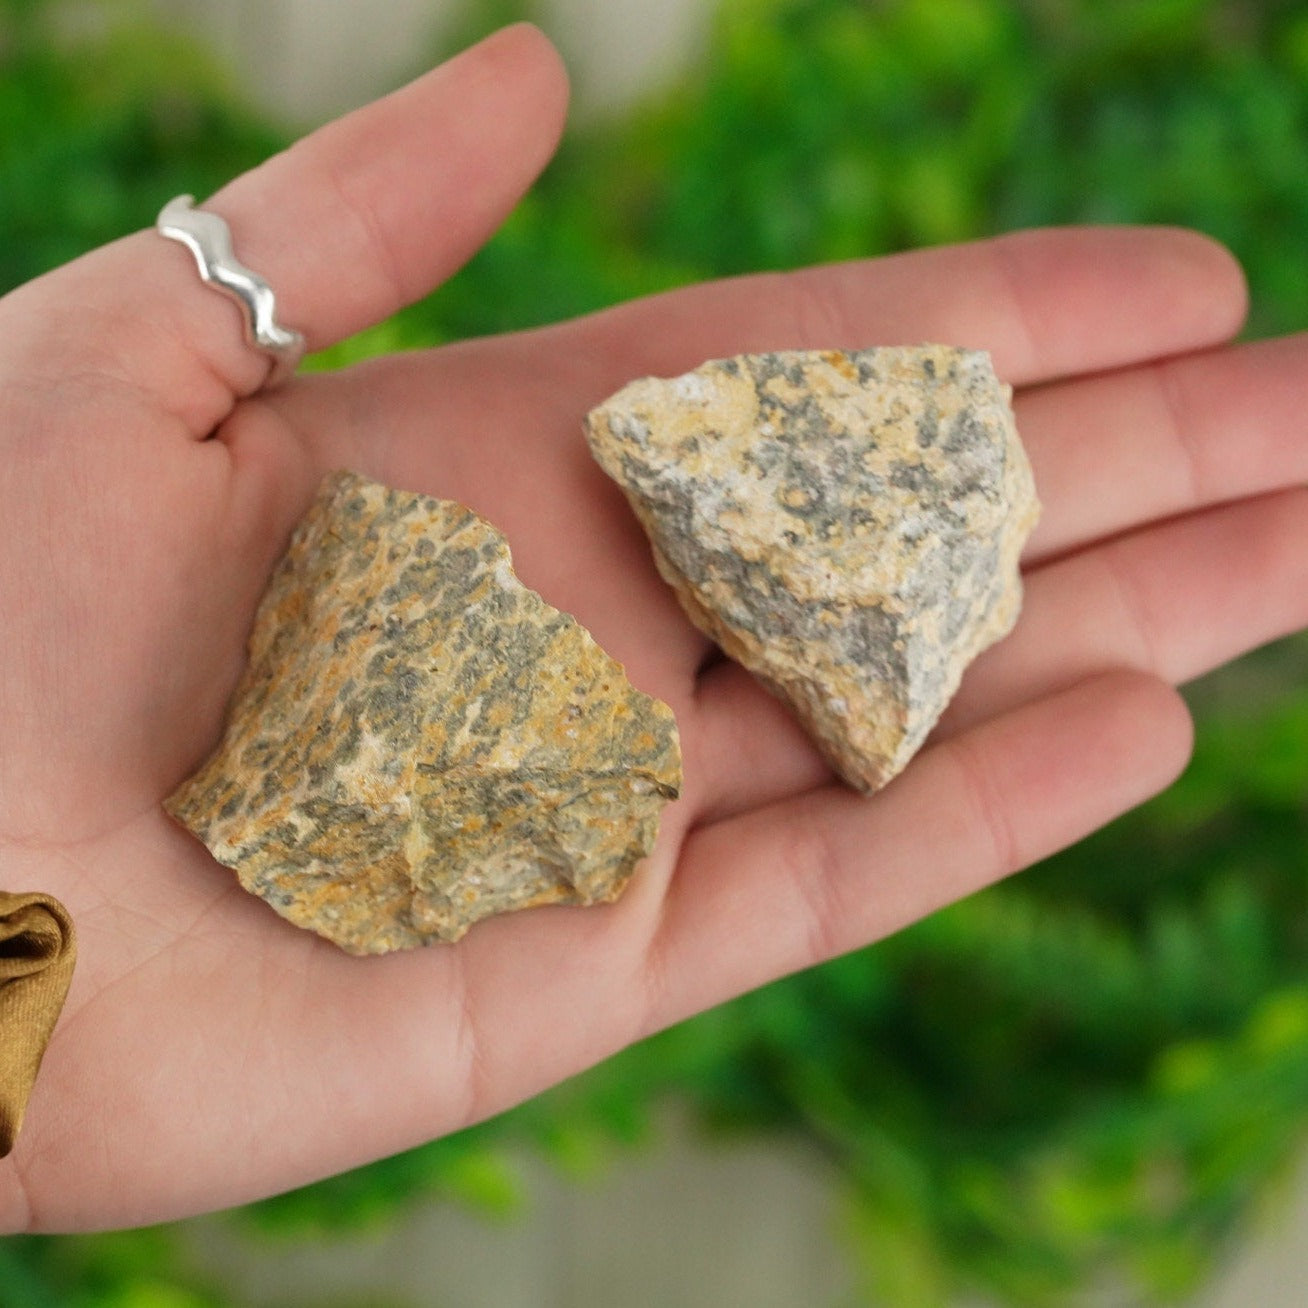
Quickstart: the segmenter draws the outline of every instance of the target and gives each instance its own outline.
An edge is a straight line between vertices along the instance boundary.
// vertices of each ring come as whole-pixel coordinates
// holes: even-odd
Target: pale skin
[[[201,285],[183,248],[141,232],[0,300],[0,886],[53,892],[80,929],[81,961],[14,1155],[0,1164],[0,1230],[71,1230],[153,1222],[242,1202],[408,1147],[508,1107],[649,1033],[762,982],[872,941],[1069,843],[1166,786],[1187,761],[1191,724],[1174,686],[1308,621],[1308,337],[1232,346],[1246,307],[1242,277],[1228,253],[1198,235],[1160,229],[1025,232],[980,244],[691,288],[548,329],[389,359],[259,393],[267,364],[241,340],[235,307]],[[459,945],[357,960],[274,916],[160,811],[160,800],[213,747],[260,589],[323,472],[338,467],[471,504],[508,534],[522,578],[586,625],[640,686],[674,706],[685,750],[685,795],[667,810],[656,851],[617,906],[538,910],[478,925]],[[775,348],[850,347],[929,340],[986,348],[1017,393],[1016,410],[1046,511],[1025,556],[1027,603],[1014,635],[979,659],[930,743],[899,779],[871,799],[842,788],[783,710],[689,626],[657,574],[621,495],[589,461],[580,429],[585,411],[635,375],[680,373],[709,357]],[[241,177],[206,203],[231,223],[240,257],[276,287],[281,315],[320,348],[379,320],[440,283],[486,239],[553,152],[567,96],[559,60],[535,29],[517,26]]]

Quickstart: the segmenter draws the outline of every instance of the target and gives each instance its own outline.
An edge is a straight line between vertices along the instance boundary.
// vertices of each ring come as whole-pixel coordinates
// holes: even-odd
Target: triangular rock
[[[658,567],[695,623],[792,705],[840,775],[859,789],[875,790],[903,768],[942,713],[970,659],[1009,630],[1020,607],[1019,553],[1038,516],[1031,472],[1012,420],[1009,389],[998,382],[985,353],[929,344],[923,347],[764,354],[710,362],[679,378],[636,380],[587,416],[587,433],[594,456],[623,489],[652,542]]]

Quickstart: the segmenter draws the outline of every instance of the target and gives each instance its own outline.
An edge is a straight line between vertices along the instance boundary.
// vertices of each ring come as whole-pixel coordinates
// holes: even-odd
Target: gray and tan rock
[[[166,802],[166,808],[275,910],[355,954],[381,953],[461,936],[471,923],[489,915],[549,903],[595,903],[614,899],[655,840],[660,809],[680,788],[679,742],[671,709],[632,688],[621,669],[572,618],[552,608],[515,578],[504,536],[462,505],[392,490],[344,472],[329,478],[298,528],[259,608],[249,645],[249,664],[229,709],[227,730],[214,756]]]
[[[587,436],[598,462],[621,486],[651,539],[656,563],[692,620],[725,650],[789,702],[841,776],[860,790],[876,790],[904,767],[940,716],[971,658],[1010,630],[1021,603],[1018,555],[1039,514],[1031,473],[1014,425],[1008,388],[997,381],[987,354],[937,345],[844,352],[785,352],[712,361],[679,378],[636,380],[587,416]]]

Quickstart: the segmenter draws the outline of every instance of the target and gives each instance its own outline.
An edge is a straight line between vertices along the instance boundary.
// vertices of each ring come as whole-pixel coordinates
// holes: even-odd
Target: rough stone
[[[351,953],[372,954],[460,937],[471,923],[489,915],[550,903],[590,904],[614,899],[655,840],[660,810],[680,789],[680,749],[671,709],[632,688],[621,669],[574,619],[552,608],[515,578],[504,536],[462,505],[390,489],[343,472],[327,479],[270,582],[249,639],[249,665],[230,705],[225,735],[213,757],[165,803],[168,811],[196,834],[243,885],[291,921],[326,937]]]
[[[1039,514],[1031,473],[1014,425],[1008,388],[998,382],[987,354],[939,345],[842,352],[785,352],[711,361],[680,378],[636,380],[587,416],[587,433],[594,456],[623,489],[652,542],[655,561],[694,623],[791,705],[841,777],[862,791],[876,790],[904,767],[944,710],[971,658],[1010,630],[1020,607],[1019,553]]]

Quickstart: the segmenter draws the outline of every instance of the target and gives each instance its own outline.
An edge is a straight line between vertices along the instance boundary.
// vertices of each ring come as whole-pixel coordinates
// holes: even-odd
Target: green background
[[[1300,637],[1254,655],[1190,691],[1200,728],[1194,765],[1168,794],[1062,856],[867,950],[775,985],[661,1035],[498,1121],[230,1216],[249,1239],[312,1240],[392,1219],[420,1199],[512,1215],[526,1200],[512,1157],[526,1145],[568,1170],[586,1170],[657,1137],[657,1108],[673,1100],[706,1132],[800,1138],[827,1160],[841,1192],[842,1236],[859,1302],[926,1307],[965,1290],[1012,1304],[1067,1304],[1080,1288],[1112,1286],[1113,1302],[1173,1302],[1199,1285],[1270,1182],[1295,1158],[1308,1116],[1308,648]],[[1300,4],[1185,0],[723,0],[704,56],[676,87],[623,115],[570,134],[556,163],[492,244],[435,297],[315,362],[328,367],[377,351],[539,323],[694,278],[916,247],[1050,222],[1186,223],[1228,242],[1250,274],[1253,337],[1298,329],[1308,320],[1308,14]],[[93,39],[59,36],[36,0],[0,0],[0,291],[153,218],[162,200],[184,190],[203,195],[283,142],[286,131],[259,119],[199,50],[126,17]],[[223,1291],[186,1270],[175,1227],[142,1233],[0,1240],[0,1307],[223,1305]],[[532,8],[522,3],[475,4],[457,43]]]

